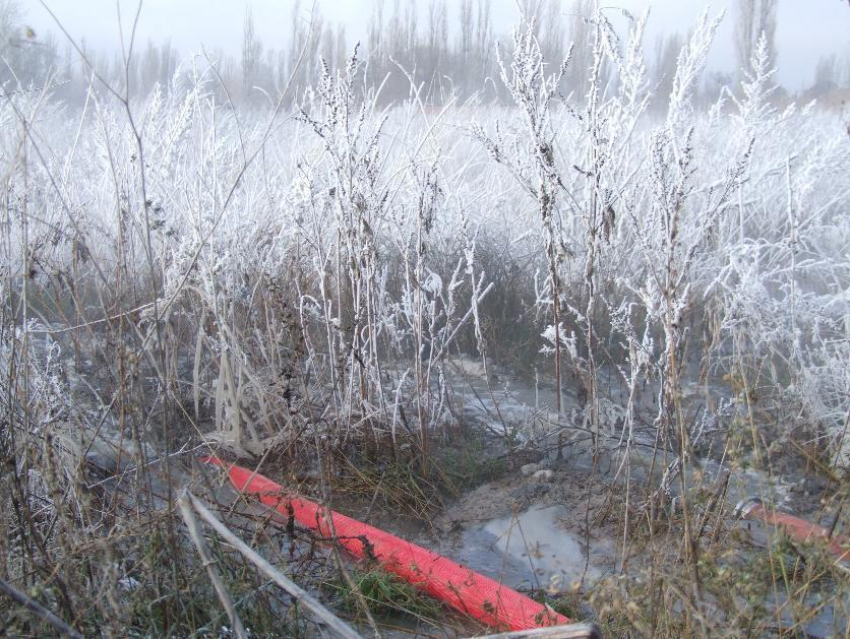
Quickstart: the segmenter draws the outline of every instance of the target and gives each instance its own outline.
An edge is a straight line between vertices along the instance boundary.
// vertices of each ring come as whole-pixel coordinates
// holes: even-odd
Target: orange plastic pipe
[[[758,498],[752,498],[738,504],[735,509],[742,517],[753,520],[760,520],[770,525],[780,527],[791,537],[800,542],[807,542],[814,539],[826,540],[828,550],[837,557],[839,561],[850,561],[850,538],[844,537],[834,537],[830,538],[828,530],[819,525],[810,522],[787,513],[767,509]]]
[[[257,496],[262,503],[273,508],[286,517],[292,516],[300,525],[316,531],[324,537],[333,538],[354,558],[374,560],[387,571],[394,574],[459,611],[495,628],[515,631],[573,623],[568,618],[498,582],[462,566],[442,556],[379,529],[330,510],[314,502],[287,494],[280,485],[257,473],[233,464],[226,463],[216,457],[206,457],[203,461],[223,467],[228,473],[232,484],[241,492]]]

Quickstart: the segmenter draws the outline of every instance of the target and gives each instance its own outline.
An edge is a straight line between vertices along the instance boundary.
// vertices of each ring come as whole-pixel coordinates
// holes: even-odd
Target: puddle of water
[[[544,585],[555,576],[559,577],[563,583],[570,583],[583,575],[587,565],[587,577],[598,578],[602,572],[592,564],[588,565],[588,559],[579,540],[566,530],[561,522],[567,514],[562,507],[553,506],[545,508],[532,508],[516,516],[492,520],[483,526],[483,530],[493,536],[496,540],[493,545],[495,552],[508,555],[526,564],[530,572]]]
[[[562,522],[569,515],[562,506],[544,507],[533,507],[517,515],[492,519],[468,528],[445,553],[458,562],[514,588],[546,587],[552,585],[562,589],[583,578],[595,580],[608,568],[608,560],[613,554],[606,551],[606,542],[597,543],[592,539],[589,563],[584,541],[565,528]]]

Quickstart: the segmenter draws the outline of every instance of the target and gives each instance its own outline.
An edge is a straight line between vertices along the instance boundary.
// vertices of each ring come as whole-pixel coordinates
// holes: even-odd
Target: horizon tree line
[[[460,0],[450,9],[446,0],[373,0],[366,41],[359,50],[365,63],[364,88],[379,90],[379,102],[387,104],[417,97],[429,106],[443,106],[449,101],[486,103],[506,101],[506,91],[498,81],[496,49],[508,50],[509,34],[495,33],[490,0]],[[92,68],[120,90],[129,79],[131,96],[146,96],[157,86],[169,92],[179,65],[187,63],[169,39],[136,44],[136,52],[126,64],[120,53],[109,54],[91,49],[83,38],[77,43],[79,51],[67,43],[62,48],[53,32],[40,37],[27,27],[18,0],[0,0],[0,84],[25,88],[50,80],[55,96],[72,104],[81,103],[92,80]],[[286,44],[277,48],[262,42],[257,35],[250,5],[244,14],[242,44],[238,58],[218,48],[201,53],[214,65],[220,81],[214,86],[219,98],[249,105],[270,104],[292,78],[289,106],[304,99],[324,65],[343,68],[355,45],[348,40],[345,26],[324,18],[318,3],[311,16],[308,4],[296,0],[292,9]],[[559,93],[581,103],[586,92],[592,52],[594,0],[518,0],[519,7],[526,20],[533,24],[535,36],[553,69],[570,54],[570,62]],[[703,101],[714,101],[724,85],[731,87],[744,78],[759,38],[764,34],[775,66],[778,0],[735,0],[733,44],[738,71],[708,73],[702,85]],[[656,96],[653,106],[663,109],[685,35],[673,32],[659,35],[646,56]],[[814,83],[800,95],[807,100],[850,88],[850,52],[842,60],[835,54],[821,57],[814,72]],[[607,68],[602,71],[605,81],[617,81]],[[788,92],[780,88],[775,99],[787,98]]]

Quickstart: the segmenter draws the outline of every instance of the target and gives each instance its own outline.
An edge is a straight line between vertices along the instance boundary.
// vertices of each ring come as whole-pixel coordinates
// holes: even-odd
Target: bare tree
[[[669,97],[672,90],[677,68],[677,61],[683,45],[683,38],[678,32],[664,36],[659,35],[656,41],[655,50],[655,57],[653,67],[653,80],[656,84],[654,107],[660,109],[666,109]]]
[[[471,54],[473,46],[474,32],[473,4],[472,0],[461,0],[459,7],[460,18],[459,39],[459,52],[463,60],[468,60]]]
[[[542,49],[546,60],[559,61],[565,59],[565,51],[564,47],[565,35],[562,18],[562,7],[561,0],[548,0],[545,12],[541,12],[544,16],[544,20],[541,26]]]
[[[15,46],[19,35],[19,31],[20,9],[16,0],[0,0],[0,52],[4,53],[10,47]]]
[[[593,0],[574,0],[570,12],[570,31],[569,36],[573,45],[571,62],[567,69],[565,79],[568,91],[574,93],[576,97],[583,96],[585,87],[592,61],[592,33],[590,26],[595,11]]]
[[[489,0],[478,0],[477,11],[476,40],[476,50],[479,57],[479,80],[483,82],[489,73],[492,50],[493,50],[493,30],[491,16],[491,6]]]
[[[140,89],[143,95],[149,93],[160,77],[160,63],[159,52],[153,40],[148,40],[146,48],[142,56],[139,72],[139,79]]]
[[[776,53],[775,43],[776,19],[778,0],[737,0],[736,9],[736,24],[734,38],[735,49],[738,63],[739,72],[749,71],[751,61],[759,39],[764,32],[770,56],[770,67],[774,66]]]
[[[448,70],[443,68],[444,58],[448,48],[448,22],[447,5],[445,0],[431,0],[429,7],[428,21],[426,71],[427,75],[426,80],[427,92],[429,101],[439,101],[440,93],[439,89],[444,75]]]
[[[296,95],[296,103],[300,98],[302,93],[311,83],[318,73],[319,57],[324,29],[324,21],[317,5],[313,5],[308,13],[302,10],[301,0],[296,0],[293,6],[291,17],[290,46],[288,68],[293,75],[292,85]]]
[[[262,46],[255,34],[253,16],[250,6],[246,8],[243,29],[242,60],[243,88],[243,97],[247,98],[256,79]]]
[[[399,0],[394,0],[392,15],[387,26],[387,44],[389,51],[395,54],[404,50],[406,45],[407,37],[406,39],[405,28],[406,22],[403,18]]]
[[[406,31],[408,39],[406,46],[408,51],[415,56],[415,51],[418,44],[417,19],[417,9],[416,0],[408,0],[405,14],[406,26]]]
[[[843,83],[842,88],[846,89],[850,89],[850,53],[845,58],[844,64]]]
[[[160,81],[164,86],[168,86],[171,82],[177,70],[179,62],[179,52],[171,43],[170,39],[166,39],[160,46]]]
[[[369,22],[368,29],[368,42],[372,52],[378,52],[381,56],[382,46],[382,36],[384,29],[384,0],[375,0],[372,5],[372,15]]]
[[[335,65],[336,55],[335,49],[336,43],[333,26],[331,24],[327,24],[322,34],[321,53],[321,57],[327,65]]]
[[[543,0],[520,0],[517,2],[523,20],[532,27],[532,31],[535,38],[539,38],[541,24],[544,11],[544,7]]]
[[[0,65],[0,83],[12,79],[23,84],[42,79],[42,68],[41,49],[44,43],[37,41],[35,32],[23,23],[24,16],[21,10],[20,3],[16,0],[0,0]]]
[[[346,59],[348,55],[348,49],[345,25],[343,24],[338,24],[336,31],[336,66],[339,68],[343,68],[346,62]]]
[[[816,66],[815,79],[815,86],[819,88],[823,88],[827,89],[831,88],[837,84],[838,74],[838,62],[836,54],[826,56],[821,56]]]

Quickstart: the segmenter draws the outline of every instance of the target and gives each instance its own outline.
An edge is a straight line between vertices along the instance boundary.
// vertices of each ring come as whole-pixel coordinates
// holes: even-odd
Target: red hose
[[[736,511],[743,517],[754,520],[759,520],[771,525],[783,528],[788,535],[799,542],[807,542],[814,539],[826,540],[828,550],[837,557],[839,561],[850,560],[850,538],[844,537],[834,537],[830,538],[829,531],[823,527],[787,513],[767,509],[760,500],[753,498],[740,503],[736,507]]]
[[[261,502],[287,516],[291,514],[300,525],[314,530],[324,537],[334,537],[345,550],[356,558],[376,560],[385,570],[396,575],[456,609],[492,627],[514,631],[573,623],[568,618],[498,582],[453,562],[442,556],[381,530],[325,508],[311,501],[286,494],[282,487],[263,476],[233,464],[228,464],[215,457],[206,457],[203,461],[225,467],[236,490],[258,496]],[[335,536],[331,531],[328,520],[332,520]]]

